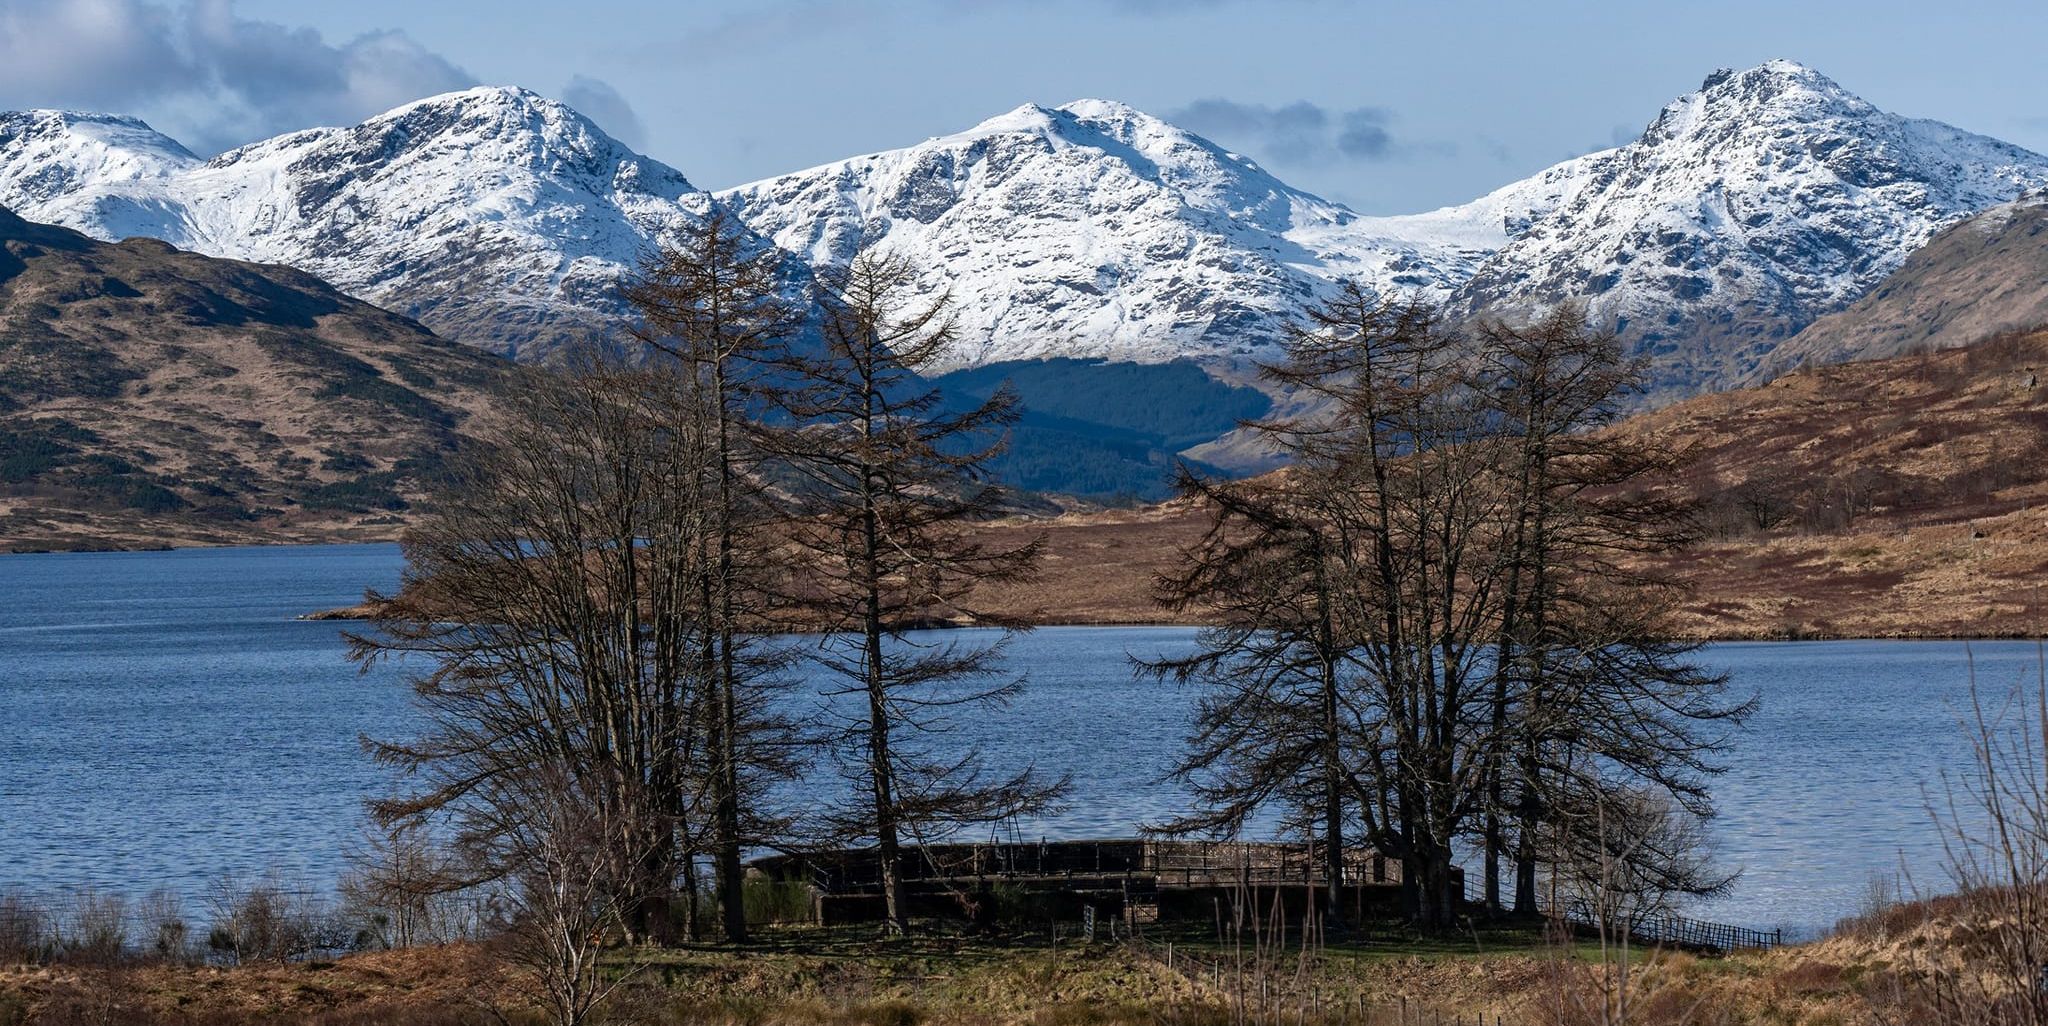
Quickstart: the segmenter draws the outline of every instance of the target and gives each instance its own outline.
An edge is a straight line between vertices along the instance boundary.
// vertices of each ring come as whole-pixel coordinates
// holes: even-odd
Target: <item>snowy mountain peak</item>
[[[77,191],[163,177],[198,164],[198,158],[183,146],[137,119],[111,115],[40,109],[0,114],[0,198],[14,205],[60,197]]]
[[[583,117],[567,105],[523,87],[504,85],[481,85],[426,97],[402,105],[368,120],[373,121],[402,120],[422,110],[443,109],[491,110],[514,113],[522,118],[533,112],[543,111],[579,119]]]
[[[1659,385],[1678,392],[1733,383],[1754,368],[1780,340],[1861,295],[1947,224],[2048,182],[2048,157],[1946,125],[1887,114],[1805,65],[1780,60],[1742,71],[1715,72],[1701,88],[1668,104],[1637,140],[1617,149],[1579,159],[1576,191],[1488,259],[1452,303],[1455,310],[1518,317],[1568,299],[1583,303],[1595,320],[1620,332],[1654,360]]]
[[[751,227],[818,266],[843,263],[862,250],[897,252],[922,268],[921,291],[973,298],[959,304],[957,365],[1062,355],[1148,361],[1187,356],[1225,358],[1261,352],[1286,330],[1287,321],[1336,277],[1358,277],[1384,290],[1446,295],[1483,253],[1434,240],[1384,234],[1344,207],[1287,186],[1250,161],[1150,114],[1113,100],[1083,99],[1054,108],[1028,103],[952,135],[741,186],[717,195]]]
[[[1721,68],[1709,74],[1695,94],[1719,101],[1732,101],[1752,105],[1766,103],[1783,95],[1813,97],[1874,110],[1869,104],[1814,68],[1791,59],[1777,58],[1748,69]]]
[[[304,130],[240,147],[204,162],[136,122],[107,118],[72,127],[71,137],[118,136],[123,148],[67,143],[67,161],[53,164],[39,149],[13,140],[44,137],[0,127],[0,201],[31,219],[59,223],[105,239],[147,234],[210,255],[289,264],[320,275],[347,292],[420,319],[447,336],[503,353],[537,355],[606,330],[618,313],[617,284],[658,241],[708,212],[711,200],[673,168],[635,153],[568,106],[521,88],[483,87],[417,100],[353,126]],[[47,121],[32,114],[0,116],[0,126]],[[94,168],[49,182],[51,168]]]
[[[178,142],[158,132],[142,120],[128,116],[54,109],[32,109],[18,112],[0,112],[0,139],[9,143],[31,140],[50,142],[65,140],[77,146],[135,155],[153,155],[171,164],[196,162],[198,158]]]
[[[1059,135],[1060,113],[1057,109],[1034,103],[1026,103],[1008,111],[988,118],[961,132],[933,140],[966,140],[1012,133],[1035,133],[1051,137]]]
[[[1830,118],[1855,119],[1886,116],[1883,112],[1817,71],[1791,60],[1779,59],[1745,70],[1720,69],[1707,77],[1698,91],[1681,96],[1666,106],[1644,132],[1640,141],[1652,145],[1710,135],[1734,123],[1776,125],[1791,122],[1815,122]]]
[[[361,133],[396,132],[413,147],[451,139],[463,143],[482,138],[521,142],[537,154],[555,155],[610,156],[630,154],[630,150],[602,130],[595,122],[565,104],[523,88],[486,86],[419,100],[364,122],[353,131]]]
[[[1227,152],[1207,139],[1146,111],[1121,101],[1101,98],[1080,98],[1061,105],[1055,110],[1091,131],[1134,146],[1149,142],[1154,147],[1193,146],[1220,154]],[[1250,162],[1236,157],[1242,163]]]
[[[959,132],[706,195],[673,168],[632,151],[570,107],[522,88],[484,87],[420,99],[354,126],[305,130],[239,148],[205,162],[133,119],[39,111],[0,115],[0,204],[106,238],[146,233],[210,254],[291,263],[464,340],[503,352],[531,353],[592,332],[617,313],[615,284],[651,245],[722,201],[763,236],[816,267],[840,264],[864,249],[899,253],[923,269],[920,289],[958,298],[959,365],[1056,355],[1142,360],[1262,356],[1306,304],[1347,278],[1385,294],[1443,303],[1451,313],[1516,317],[1571,300],[1654,359],[1660,383],[1677,392],[1736,381],[1784,337],[1862,294],[1948,223],[2048,184],[2048,157],[1939,123],[1886,114],[1808,66],[1782,60],[1716,73],[1663,108],[1634,142],[1564,162],[1464,205],[1399,217],[1367,217],[1286,184],[1252,160],[1125,103],[1100,98],[1019,106]]]
[[[623,171],[634,184],[652,188],[670,200],[698,192],[678,171],[635,153],[569,106],[518,87],[480,87],[418,100],[348,128],[305,130],[246,146],[218,156],[209,164],[220,168],[292,154],[299,162],[292,170],[308,175],[354,175],[416,163],[431,163],[459,156],[464,164],[484,164],[548,178],[575,177],[586,187],[604,189],[611,177]]]
[[[1138,123],[1171,127],[1166,122],[1122,101],[1103,98],[1080,98],[1062,105],[1058,109],[1084,120],[1101,123]]]

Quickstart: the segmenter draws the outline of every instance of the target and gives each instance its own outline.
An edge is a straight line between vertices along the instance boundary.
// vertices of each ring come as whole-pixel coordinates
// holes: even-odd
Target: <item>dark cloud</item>
[[[1343,117],[1341,127],[1335,140],[1337,151],[1355,159],[1374,160],[1386,159],[1394,152],[1394,141],[1386,126],[1389,116],[1385,111],[1374,108],[1349,111]]]
[[[350,123],[410,100],[477,84],[471,75],[399,32],[373,32],[333,44],[315,30],[240,17],[229,0],[190,0],[178,5],[150,0],[7,0],[0,8],[0,107],[64,106],[140,115],[199,151],[213,151],[282,132],[317,125]]]
[[[635,110],[623,96],[606,81],[577,74],[564,86],[560,97],[562,101],[593,120],[609,134],[636,150],[645,144],[645,126]]]
[[[1390,111],[1377,107],[1362,107],[1334,112],[1304,100],[1278,106],[1242,103],[1219,98],[1202,99],[1165,116],[1171,121],[1221,143],[1282,164],[1306,165],[1387,160],[1403,155],[1415,146],[1396,139],[1389,127],[1394,118]]]

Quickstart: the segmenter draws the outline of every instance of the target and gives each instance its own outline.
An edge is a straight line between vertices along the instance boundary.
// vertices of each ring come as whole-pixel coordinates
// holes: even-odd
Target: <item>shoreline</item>
[[[1797,631],[1780,633],[1752,633],[1678,636],[1678,640],[1706,644],[1878,641],[1918,642],[1929,641],[2048,641],[2048,632],[1955,633],[1927,632],[1899,633],[1827,633]],[[1150,627],[1199,629],[1210,625],[1198,620],[1135,619],[1047,619],[1030,622],[1029,628],[1137,628]],[[293,619],[310,622],[364,622],[374,619],[374,608],[370,602],[312,611],[298,615]],[[972,625],[948,623],[921,624],[917,629],[970,629]],[[781,633],[816,633],[802,630],[789,630]]]
[[[2023,641],[2048,639],[2048,628],[2037,630],[2016,629],[1976,631],[1946,629],[1818,630],[1802,626],[1793,628],[1678,633],[1677,640],[1707,644],[1854,641]],[[142,543],[89,548],[51,548],[0,552],[0,557],[11,555],[67,555],[172,553],[242,549],[278,550],[316,546],[396,545],[397,536],[386,538],[335,540],[312,542],[298,540],[201,544]],[[1173,627],[1198,628],[1206,625],[1196,621],[1134,616],[1086,616],[1074,618],[1026,618],[1032,627]],[[312,622],[361,622],[372,618],[372,610],[365,602],[303,612],[294,619]],[[935,628],[954,625],[932,624]]]

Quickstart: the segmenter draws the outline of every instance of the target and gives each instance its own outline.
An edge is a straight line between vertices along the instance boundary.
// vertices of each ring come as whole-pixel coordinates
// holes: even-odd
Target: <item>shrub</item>
[[[798,882],[750,878],[744,881],[742,888],[746,919],[749,924],[764,925],[809,922],[813,917],[813,899],[810,887]]]
[[[137,908],[136,920],[142,931],[142,940],[149,945],[149,953],[163,960],[181,962],[191,958],[190,928],[184,918],[181,900],[175,892],[161,888],[150,893]]]
[[[95,964],[109,964],[120,960],[127,948],[128,922],[126,901],[119,895],[86,888],[75,893],[62,931],[61,950],[65,960]]]
[[[371,470],[373,465],[360,454],[336,449],[322,449],[323,458],[320,465],[323,469],[338,473],[359,473]]]
[[[349,948],[349,933],[322,902],[304,893],[287,888],[273,877],[245,886],[230,877],[217,882],[208,901],[211,926],[206,946],[219,957],[235,962],[296,960],[324,952],[339,952]]]
[[[57,417],[39,420],[19,420],[6,427],[0,427],[0,483],[25,483],[71,463],[80,451],[75,444],[97,441],[97,436],[90,431]]]
[[[454,859],[416,827],[402,826],[371,835],[365,845],[350,854],[351,869],[339,880],[339,918],[352,935],[352,946],[358,949],[397,948],[479,937],[486,908],[483,896],[461,886],[467,875]]]
[[[0,892],[0,963],[32,963],[46,960],[52,952],[51,920],[44,909],[21,888],[9,888]]]
[[[386,472],[364,475],[357,478],[320,485],[308,489],[299,496],[300,504],[308,509],[331,510],[361,513],[376,510],[396,511],[406,509],[409,503],[395,491],[397,474]]]

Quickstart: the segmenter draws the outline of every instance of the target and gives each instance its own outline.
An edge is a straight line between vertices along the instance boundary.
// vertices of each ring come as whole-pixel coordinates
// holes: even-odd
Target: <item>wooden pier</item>
[[[905,846],[899,868],[911,915],[993,920],[1016,915],[1072,921],[1088,915],[1119,918],[1133,928],[1165,919],[1209,919],[1245,900],[1266,909],[1278,901],[1292,918],[1325,901],[1329,880],[1323,845],[1278,842],[1105,839]],[[810,921],[823,925],[876,920],[883,916],[880,859],[873,847],[767,857],[748,864],[749,875],[804,887],[810,895]],[[1713,954],[1781,946],[1783,934],[1659,913],[1612,915],[1609,935],[1627,934],[1632,943]],[[1401,865],[1370,849],[1347,849],[1342,862],[1341,901],[1361,918],[1400,914]],[[1541,908],[1542,916],[1581,934],[1598,934],[1602,919],[1585,902],[1563,901]],[[1482,903],[1468,893],[1466,902],[1477,912]],[[1465,887],[1460,873],[1453,886]]]
[[[1004,901],[1027,903],[1042,915],[1073,917],[1084,907],[1137,924],[1183,914],[1212,917],[1219,901],[1229,906],[1243,893],[1255,889],[1303,904],[1321,901],[1330,879],[1321,846],[1267,842],[1108,839],[1006,843],[906,846],[899,867],[907,900],[918,914],[985,917]],[[881,917],[881,861],[873,848],[763,858],[748,866],[755,876],[804,885],[811,889],[815,922],[837,923]],[[1342,898],[1361,913],[1378,913],[1398,908],[1401,866],[1367,849],[1352,849],[1342,859]]]

